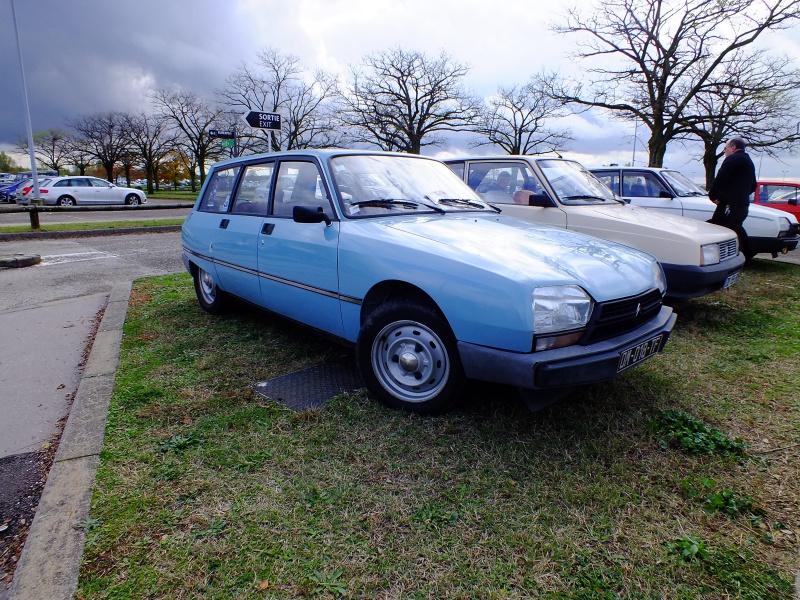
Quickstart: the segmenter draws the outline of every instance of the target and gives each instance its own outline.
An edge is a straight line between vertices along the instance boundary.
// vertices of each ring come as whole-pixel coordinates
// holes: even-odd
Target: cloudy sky
[[[176,86],[212,97],[241,62],[254,63],[258,51],[268,45],[297,56],[308,70],[319,68],[347,77],[349,65],[358,63],[365,55],[397,46],[436,55],[443,49],[455,60],[472,66],[466,82],[475,93],[488,96],[500,85],[523,83],[543,67],[576,74],[579,65],[568,58],[576,40],[550,32],[550,25],[560,21],[566,2],[547,0],[251,0],[138,0],[130,3],[105,0],[14,0],[33,129],[66,128],[66,121],[75,116],[102,111],[138,111],[148,108],[147,94],[150,89]],[[566,123],[575,138],[567,155],[589,166],[630,162],[634,155],[634,126],[611,119],[602,112],[571,116]],[[10,0],[0,0],[0,149],[10,153],[14,141],[26,135],[22,87]],[[672,144],[664,163],[693,177],[703,178],[697,149]],[[800,176],[800,158],[787,155],[780,161],[753,154],[762,176]],[[800,26],[788,31],[768,34],[767,45],[800,61]],[[640,127],[636,152],[636,164],[646,164],[646,135]],[[429,149],[426,153],[441,155],[466,149],[466,137],[445,148]],[[595,0],[570,0],[588,8]]]

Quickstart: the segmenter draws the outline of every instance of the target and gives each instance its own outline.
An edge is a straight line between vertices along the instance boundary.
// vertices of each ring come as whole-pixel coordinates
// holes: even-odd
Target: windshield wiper
[[[483,204],[472,200],[467,199],[455,198],[442,198],[438,199],[439,204],[452,205],[458,205],[481,209],[490,208],[495,208],[487,204]]]
[[[570,196],[566,196],[562,199],[567,201],[576,200],[599,200],[605,203],[607,200],[601,197],[592,195],[572,195]]]
[[[366,206],[383,207],[390,208],[394,206],[400,206],[407,209],[415,209],[421,206],[437,211],[435,212],[445,213],[444,209],[437,206],[405,199],[383,198],[375,199],[354,202],[350,203],[351,207],[355,206],[357,207]]]

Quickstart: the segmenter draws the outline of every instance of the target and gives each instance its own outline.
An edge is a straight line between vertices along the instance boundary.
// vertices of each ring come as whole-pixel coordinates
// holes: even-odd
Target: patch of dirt
[[[51,444],[48,448],[42,451],[0,458],[0,525],[0,594],[10,587],[11,581],[44,487],[47,476],[55,454],[56,444]]]

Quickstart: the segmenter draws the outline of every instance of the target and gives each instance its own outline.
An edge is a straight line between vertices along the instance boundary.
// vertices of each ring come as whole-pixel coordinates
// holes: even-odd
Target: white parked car
[[[444,161],[488,202],[501,209],[503,214],[534,222],[571,230],[627,245],[649,253],[661,262],[667,279],[667,297],[684,299],[696,297],[729,287],[737,281],[746,258],[739,253],[737,236],[729,229],[676,216],[654,216],[652,212],[622,202],[583,166],[574,161],[548,156],[503,156],[448,159]]]
[[[626,202],[646,208],[703,221],[710,220],[716,207],[709,199],[706,192],[678,171],[663,168],[641,167],[610,167],[590,170]],[[775,257],[780,253],[785,253],[796,248],[798,244],[798,221],[795,216],[787,212],[757,205],[751,203],[748,216],[743,225],[748,239],[742,243],[742,251],[749,259],[760,253],[768,253]]]
[[[47,205],[55,205],[66,206],[100,204],[125,204],[135,206],[146,203],[147,199],[144,191],[137,189],[118,186],[105,180],[93,177],[83,176],[64,176],[42,180],[39,186],[40,196]],[[29,204],[33,197],[33,185],[19,187],[17,191],[17,204]]]

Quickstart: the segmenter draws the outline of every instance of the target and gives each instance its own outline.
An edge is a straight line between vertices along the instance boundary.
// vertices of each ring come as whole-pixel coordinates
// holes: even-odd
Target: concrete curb
[[[55,457],[13,579],[8,600],[70,600],[77,589],[78,578],[86,533],[80,525],[88,518],[93,486],[103,442],[110,397],[113,391],[122,331],[133,282],[126,282],[113,287]]]
[[[164,226],[142,227],[133,227],[113,229],[109,229],[65,231],[53,231],[45,232],[37,231],[14,233],[8,233],[0,234],[0,242],[5,241],[16,241],[34,239],[83,237],[105,236],[127,234],[163,232],[173,232],[182,230],[180,225],[166,225]]]
[[[41,256],[37,255],[23,254],[13,254],[11,255],[0,255],[0,268],[20,268],[34,265],[41,262]]]

